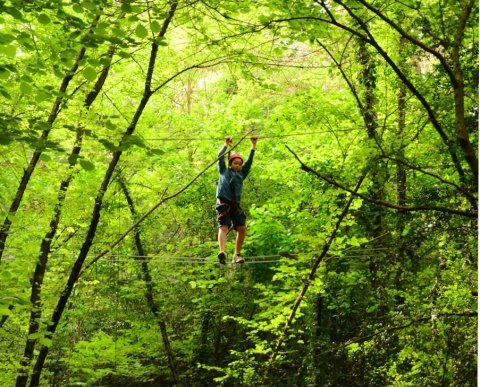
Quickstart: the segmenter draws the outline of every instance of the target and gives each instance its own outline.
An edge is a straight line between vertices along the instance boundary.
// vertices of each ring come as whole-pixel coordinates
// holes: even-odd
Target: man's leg
[[[235,255],[240,255],[240,254],[246,234],[246,226],[237,226],[236,231],[236,238],[235,251]]]
[[[228,225],[223,225],[219,227],[218,232],[218,239],[219,247],[221,252],[225,252],[226,250],[226,246],[228,231],[229,228]]]

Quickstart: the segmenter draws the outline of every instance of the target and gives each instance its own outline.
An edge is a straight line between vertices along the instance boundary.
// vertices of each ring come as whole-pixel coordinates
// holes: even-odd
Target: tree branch
[[[322,355],[347,347],[352,344],[362,342],[371,339],[376,336],[386,333],[400,330],[405,329],[415,324],[433,320],[431,316],[413,320],[403,325],[384,328],[380,329],[375,332],[371,334],[351,339],[344,343],[340,345],[322,352],[318,355]],[[477,313],[471,312],[467,312],[463,313],[442,313],[435,316],[436,318],[443,317],[471,317],[473,318],[478,317]]]
[[[357,1],[366,7],[395,30],[403,37],[412,43],[420,48],[436,57],[440,62],[449,76],[452,82],[454,82],[454,75],[452,70],[449,66],[446,58],[437,51],[416,38],[408,33],[404,30],[396,23],[389,18],[382,12],[364,0],[359,0]],[[341,6],[343,4],[340,2]]]
[[[329,238],[322,248],[322,250],[316,259],[308,276],[305,281],[305,283],[293,306],[290,314],[286,322],[282,332],[278,338],[273,351],[270,357],[269,362],[270,366],[272,364],[276,357],[284,340],[284,338],[290,325],[295,317],[297,311],[311,283],[315,278],[317,269],[325,256],[326,256],[329,250],[343,221],[349,210],[350,206],[356,195],[351,195],[346,204],[342,212],[338,218],[334,228]],[[354,194],[358,191],[367,173],[364,173],[360,178],[353,190]]]
[[[396,162],[395,163],[401,164],[412,170],[415,170],[424,174],[432,177],[447,185],[453,186],[455,188],[468,200],[472,207],[472,208],[477,209],[477,203],[476,198],[472,196],[470,192],[453,182],[446,180],[440,176],[430,172],[424,170],[403,160],[393,157],[384,155],[380,157]]]
[[[434,211],[462,216],[472,218],[477,218],[477,211],[467,211],[435,206],[428,206],[426,205],[410,207],[398,205],[391,203],[373,199],[363,194],[357,192],[339,183],[333,179],[319,173],[302,162],[296,153],[287,146],[286,147],[291,152],[301,165],[301,169],[316,176],[321,179],[334,186],[350,193],[366,201],[382,206],[405,212],[420,211]]]

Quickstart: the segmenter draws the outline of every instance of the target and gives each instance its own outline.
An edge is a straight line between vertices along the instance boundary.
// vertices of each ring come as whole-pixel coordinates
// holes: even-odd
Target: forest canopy
[[[0,353],[1,386],[215,386],[475,386],[477,381],[478,57],[478,2],[471,0],[316,0],[306,1],[62,0],[8,1],[0,2]],[[241,206],[248,216],[243,264],[219,264],[215,210],[219,152],[226,136],[233,136],[233,151],[248,155],[250,136],[260,137],[251,170],[245,182]],[[235,232],[231,230],[227,244],[231,258]]]

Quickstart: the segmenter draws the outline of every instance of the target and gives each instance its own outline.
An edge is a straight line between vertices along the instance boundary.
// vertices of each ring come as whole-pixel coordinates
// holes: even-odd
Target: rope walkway
[[[114,263],[129,262],[133,261],[142,263],[143,262],[181,263],[200,264],[210,263],[220,264],[217,257],[209,256],[200,257],[196,256],[178,256],[148,255],[120,254],[105,254],[105,258],[104,262]],[[245,261],[244,264],[273,263],[279,263],[282,259],[286,260],[297,261],[299,255],[316,254],[315,250],[314,251],[306,252],[292,254],[288,253],[282,254],[243,256]],[[328,256],[327,259],[338,258],[366,258],[370,257],[372,253],[380,251],[387,251],[391,248],[383,247],[377,247],[375,248],[353,249],[346,249],[350,254],[333,254]],[[62,257],[62,259],[72,260],[76,260],[76,253],[65,253],[53,252],[51,257]],[[26,256],[19,257],[7,256],[6,260],[12,261],[20,259],[23,260],[30,258]],[[351,254],[356,252],[360,254]]]
[[[117,254],[106,254],[103,262],[108,263],[116,263],[129,262],[133,261],[138,263],[149,262],[159,262],[167,264],[178,264],[182,263],[187,264],[220,264],[217,257],[207,256],[203,257],[191,256],[173,256],[151,255]],[[277,263],[288,260],[294,261],[298,260],[299,255],[315,254],[315,251],[292,254],[277,254],[267,255],[243,256],[245,262],[242,264],[254,264]],[[345,255],[335,254],[329,255],[326,260],[334,258],[370,258],[372,253],[379,251],[387,251],[391,248],[383,247],[371,248],[348,250],[349,254]],[[52,257],[62,257],[66,259],[72,260],[76,259],[76,254],[60,253],[52,253]],[[10,256],[8,260],[14,260],[19,259]],[[351,254],[356,252],[360,254]],[[315,259],[315,256],[310,259]]]

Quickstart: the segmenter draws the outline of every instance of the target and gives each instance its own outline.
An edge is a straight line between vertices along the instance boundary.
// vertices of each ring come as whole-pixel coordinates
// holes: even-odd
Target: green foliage
[[[442,8],[423,4],[370,2],[370,10],[357,1],[305,3],[280,1],[179,3],[171,23],[166,23],[171,2],[24,2],[10,0],[0,5],[0,219],[11,222],[0,262],[0,385],[12,385],[22,366],[30,376],[40,350],[48,349],[40,385],[120,385],[357,386],[474,385],[476,380],[477,236],[477,188],[466,145],[470,143],[477,158],[478,88],[477,6],[473,6],[461,40],[452,40],[466,6],[448,0]],[[247,154],[251,134],[261,136],[250,175],[245,182],[242,206],[247,213],[246,265],[218,265],[217,228],[215,220],[216,155],[226,135],[233,135],[237,151]],[[46,333],[79,256],[92,243],[52,338]],[[44,266],[39,305],[31,305],[32,274]],[[34,156],[38,156],[17,209],[11,207],[25,172]],[[337,223],[350,194],[364,172],[365,178],[344,219]],[[27,338],[37,341],[31,364],[23,360]],[[451,82],[456,57],[464,82]],[[96,220],[94,205],[102,206],[93,236],[88,231]],[[359,51],[368,46],[369,59],[358,61]],[[226,243],[229,256],[233,253],[234,231]],[[98,83],[105,66],[110,66],[104,85]],[[41,265],[39,258],[48,241],[52,242]],[[41,312],[37,321],[30,321],[32,307]],[[123,180],[132,199],[129,203],[119,182]],[[105,193],[100,186],[113,168]],[[158,48],[154,69],[149,55]],[[407,31],[412,39],[400,38],[400,31]],[[369,84],[361,72],[375,76]],[[58,216],[58,229],[49,235]],[[99,95],[86,106],[95,90]],[[135,228],[131,225],[149,212]],[[460,103],[451,98],[466,95]],[[151,68],[152,80],[144,84]],[[313,264],[324,257],[313,273]],[[298,308],[291,309],[302,294]]]

